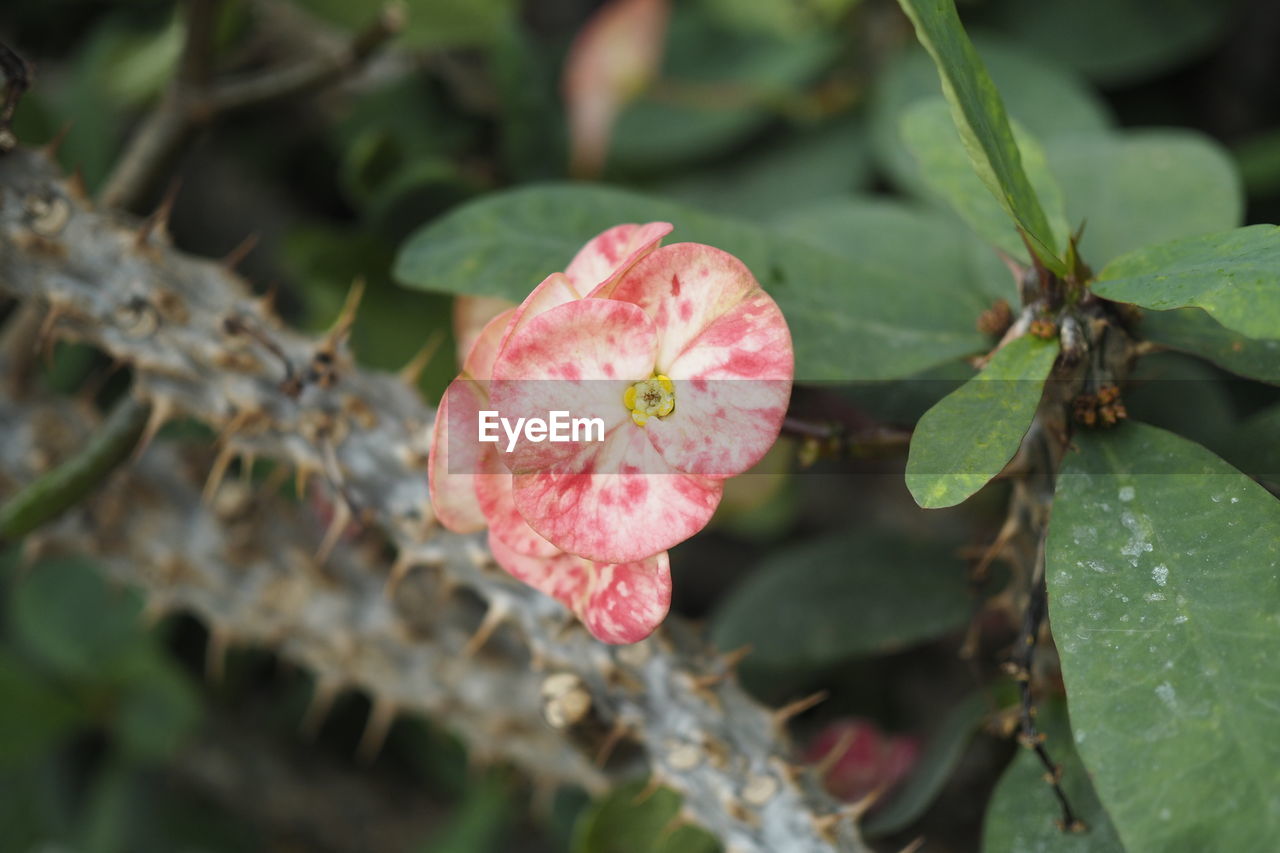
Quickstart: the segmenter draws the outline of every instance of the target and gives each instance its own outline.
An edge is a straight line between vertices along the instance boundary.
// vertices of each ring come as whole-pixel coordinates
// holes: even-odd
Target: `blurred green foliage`
[[[368,285],[351,344],[362,363],[394,370],[449,325],[451,293],[521,296],[597,231],[620,220],[670,219],[677,239],[709,241],[740,254],[780,300],[796,336],[802,379],[865,380],[831,395],[861,413],[907,425],[974,374],[966,360],[994,343],[974,322],[999,297],[1017,305],[1015,284],[990,244],[1025,257],[1013,225],[970,168],[959,136],[937,120],[938,72],[893,5],[872,0],[692,0],[677,2],[660,79],[622,114],[601,185],[568,184],[560,72],[567,47],[598,2],[409,0],[407,31],[376,71],[346,91],[242,116],[208,134],[186,162],[198,227],[179,233],[179,243],[209,255],[226,248],[199,243],[216,224],[267,231],[249,276],[278,285],[287,319],[313,331],[330,325],[355,278]],[[939,676],[971,611],[959,548],[1000,523],[989,489],[945,521],[908,507],[897,467],[827,470],[726,509],[695,566],[678,571],[677,591],[693,588],[723,646],[756,645],[755,667],[772,690],[817,683],[834,693],[832,703],[938,736],[913,778],[878,818],[884,834],[923,828],[973,841],[973,827],[948,811],[979,813],[994,772],[959,791],[946,780],[990,745],[972,738],[975,701]],[[1143,246],[1229,229],[1280,212],[1280,116],[1273,105],[1250,103],[1248,122],[1223,128],[1189,91],[1223,86],[1229,37],[1247,3],[1200,0],[986,0],[960,6],[1015,128],[1021,159],[1057,242],[1084,225],[1081,254],[1094,269]],[[159,785],[156,778],[219,709],[217,693],[196,686],[171,625],[141,629],[137,595],[106,583],[100,566],[61,558],[22,569],[11,554],[4,567],[0,678],[0,847],[25,850],[50,842],[81,850],[263,849],[257,828]],[[0,38],[33,53],[39,81],[18,112],[18,135],[39,143],[71,124],[59,158],[99,187],[139,118],[171,79],[183,32],[175,3],[17,2],[0,11]],[[669,790],[637,802],[638,782],[588,806],[580,792],[562,793],[551,818],[529,818],[528,793],[501,773],[468,774],[460,745],[426,726],[398,725],[389,748],[414,782],[450,803],[450,815],[419,849],[455,853],[506,851],[532,826],[531,848],[596,853],[704,853],[716,843],[692,828],[668,829],[680,803]],[[1129,400],[1133,414],[1199,441],[1274,487],[1280,483],[1276,446],[1280,352],[1275,341],[1244,337],[1195,308],[1145,313],[1135,328],[1183,355],[1145,362]],[[1078,840],[1055,833],[1052,800],[1029,753],[1017,756],[991,798],[982,842],[987,849],[1117,849],[1117,836],[1091,789],[1062,706],[1049,702],[1042,719],[1072,795],[1095,830]],[[261,62],[251,3],[224,2],[218,37],[219,65],[244,74]],[[339,33],[359,31],[376,12],[375,5],[304,0],[298,4]],[[263,194],[231,205],[202,198],[198,173],[250,183]],[[457,369],[449,336],[420,380],[425,394],[436,397]],[[287,741],[306,690],[295,682],[272,697]],[[88,353],[63,351],[51,384],[65,388],[87,374]],[[958,429],[943,429],[932,447],[945,455],[963,452]],[[332,739],[348,747],[360,722],[338,717]],[[992,644],[1008,640],[1008,624],[984,627]],[[1115,816],[1132,839],[1139,808]],[[1027,418],[1000,420],[1015,440]],[[997,473],[1003,460],[985,460],[980,481]],[[1129,761],[1123,744],[1108,749],[1118,763]]]
[[[100,566],[78,559],[47,559],[24,569],[12,551],[0,565],[5,629],[0,638],[0,682],[5,700],[0,706],[0,773],[5,788],[21,796],[5,796],[9,820],[2,821],[7,849],[21,850],[42,842],[58,842],[87,851],[159,850],[136,827],[137,788],[147,771],[173,758],[198,727],[202,713],[201,699],[184,671],[170,658],[156,632],[145,629],[139,619],[140,603],[134,592],[109,585]],[[90,737],[106,741],[87,773],[76,773],[76,745]]]

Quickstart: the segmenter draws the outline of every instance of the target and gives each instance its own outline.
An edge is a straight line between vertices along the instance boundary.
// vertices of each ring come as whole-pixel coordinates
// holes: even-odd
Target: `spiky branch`
[[[271,538],[251,571],[232,553],[217,552],[194,574],[187,553],[227,540],[231,530],[197,507],[188,482],[180,520],[151,508],[145,517],[162,526],[128,547],[111,551],[109,537],[124,535],[110,519],[86,519],[85,548],[110,557],[121,577],[142,585],[160,607],[187,606],[201,614],[220,643],[263,643],[315,670],[322,694],[349,685],[367,689],[375,701],[374,736],[401,710],[424,711],[457,723],[473,747],[501,750],[536,775],[603,783],[597,760],[621,742],[632,743],[655,779],[684,795],[684,818],[707,828],[734,851],[863,851],[854,816],[823,793],[816,775],[792,765],[784,731],[787,714],[760,707],[737,686],[729,664],[692,629],[675,619],[643,644],[618,648],[598,643],[556,603],[501,573],[475,538],[452,535],[435,526],[426,488],[427,439],[433,415],[406,378],[357,368],[346,345],[350,311],[324,336],[315,339],[288,330],[225,265],[185,256],[168,245],[163,224],[95,212],[43,153],[20,149],[0,159],[0,290],[48,305],[47,333],[88,341],[133,369],[134,392],[152,406],[144,444],[167,418],[181,413],[211,425],[221,438],[204,491],[215,511],[222,500],[224,476],[234,459],[269,458],[292,469],[303,483],[318,479],[333,497],[335,508],[327,535],[313,537],[284,521],[284,509],[250,513]],[[383,531],[396,557],[348,563],[341,539],[352,521]],[[466,730],[516,707],[522,731]],[[421,595],[422,584],[451,592],[447,606]],[[461,589],[484,605],[483,617],[457,602]],[[540,703],[552,723],[532,722],[529,708]],[[418,567],[388,598],[385,585]]]

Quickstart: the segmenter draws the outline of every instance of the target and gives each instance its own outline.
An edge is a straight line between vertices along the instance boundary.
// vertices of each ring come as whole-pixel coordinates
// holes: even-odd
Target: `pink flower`
[[[656,249],[602,282],[585,299],[569,300],[511,323],[492,368],[491,403],[507,419],[543,417],[556,410],[602,420],[604,441],[551,442],[522,439],[502,460],[513,473],[513,503],[519,515],[537,532],[563,550],[597,562],[628,563],[665,550],[704,528],[720,500],[723,480],[753,466],[776,441],[788,403],[794,366],[790,335],[780,310],[742,263],[725,252],[700,244],[678,244]]]
[[[805,753],[805,761],[812,763],[826,763],[829,767],[824,779],[825,788],[835,796],[846,801],[856,801],[876,791],[885,792],[897,786],[916,764],[920,751],[919,741],[914,737],[885,735],[872,721],[849,718],[832,722],[813,739]]]
[[[570,170],[574,175],[588,177],[598,174],[603,168],[614,125],[623,108],[646,88],[657,75],[661,62],[669,14],[669,0],[612,0],[599,9],[582,29],[571,47],[565,63],[563,85],[571,152]]]
[[[456,344],[457,359],[460,364],[464,363],[484,328],[493,318],[508,309],[516,307],[514,303],[504,299],[492,297],[459,295],[454,300],[452,322]]]
[[[566,553],[537,534],[516,512],[511,497],[511,476],[499,458],[496,446],[475,441],[479,411],[491,408],[487,381],[505,338],[543,311],[582,297],[596,286],[609,282],[656,246],[672,227],[664,222],[640,226],[622,225],[608,230],[584,246],[565,271],[548,277],[521,305],[492,316],[478,333],[473,331],[461,374],[449,385],[438,409],[429,462],[429,482],[435,514],[444,526],[457,532],[473,532],[489,527],[489,545],[496,560],[508,573],[567,605],[598,639],[612,643],[634,643],[651,633],[666,615],[670,603],[671,585],[667,554],[657,553],[618,565],[594,562]],[[467,329],[475,329],[477,316],[494,311],[491,304],[478,308],[472,303],[456,313],[461,340]]]
[[[776,440],[789,398],[793,369],[790,335],[779,310],[737,258],[698,243],[656,248],[672,227],[666,223],[615,226],[589,242],[563,272],[549,275],[520,305],[494,316],[475,337],[459,374],[442,399],[433,434],[428,477],[436,515],[447,528],[464,533],[488,528],[492,554],[508,573],[566,604],[598,638],[611,643],[635,642],[651,633],[667,614],[672,587],[666,550],[704,527],[720,499],[723,480],[754,465]],[[525,438],[504,449],[478,440],[479,412],[495,410],[505,417],[545,416],[556,410],[601,417],[603,440],[544,444]]]

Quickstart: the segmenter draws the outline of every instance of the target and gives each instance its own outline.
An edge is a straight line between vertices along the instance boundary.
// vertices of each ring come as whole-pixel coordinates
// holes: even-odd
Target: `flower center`
[[[675,403],[674,384],[670,378],[661,374],[656,374],[651,378],[637,382],[628,388],[624,394],[624,404],[630,410],[632,419],[635,424],[642,427],[646,425],[650,417],[664,418],[674,410]]]

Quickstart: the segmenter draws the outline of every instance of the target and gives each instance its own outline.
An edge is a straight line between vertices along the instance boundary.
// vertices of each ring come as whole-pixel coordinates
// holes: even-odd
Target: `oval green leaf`
[[[1076,743],[1125,846],[1129,851],[1270,850],[1280,833],[1280,686],[1274,663],[1280,656],[1280,503],[1263,488],[1200,446],[1153,427],[1131,422],[1111,432],[1077,434],[1059,479],[1047,547],[1047,575],[1052,623],[1067,691]]]
[[[1122,254],[1157,243],[1234,228],[1240,225],[1245,205],[1240,180],[1227,151],[1207,136],[1192,131],[1159,129],[1107,134],[1073,132],[1055,137],[1041,135],[1052,173],[1064,191],[1068,221],[1074,226],[1085,223],[1080,249],[1083,258],[1096,269]]]
[[[863,827],[864,835],[872,838],[901,831],[909,826],[929,808],[959,764],[988,709],[989,700],[985,693],[977,692],[964,699],[950,711],[930,738],[922,754],[901,788],[890,797],[884,807],[871,812]]]
[[[824,202],[789,211],[774,218],[773,225],[796,240],[857,262],[862,268],[877,271],[882,277],[899,276],[917,283],[917,294],[923,306],[937,307],[940,316],[950,312],[972,320],[997,298],[1016,299],[1014,281],[998,254],[945,213],[883,197],[863,196]]]
[[[395,264],[395,276],[403,283],[426,290],[495,296],[520,301],[549,273],[562,269],[587,240],[609,227],[624,222],[669,221],[677,226],[671,241],[696,241],[718,246],[743,260],[777,301],[789,323],[796,352],[797,381],[894,379],[904,377],[981,349],[985,340],[974,327],[975,312],[957,310],[954,299],[945,293],[948,281],[916,280],[906,271],[870,266],[853,257],[843,257],[766,228],[632,192],[597,186],[549,184],[527,186],[471,202],[415,232],[402,247]]]
[[[201,697],[183,671],[157,650],[138,663],[121,691],[113,723],[120,748],[131,757],[142,759],[160,759],[172,756],[197,727],[202,715]]]
[[[912,437],[906,471],[906,484],[918,504],[926,509],[955,506],[977,492],[1003,469],[1016,453],[1037,409],[1045,382],[1052,369],[1059,350],[1058,341],[1044,341],[1025,334],[1002,347],[979,374],[935,405],[921,418]]]
[[[20,764],[43,753],[87,721],[88,713],[70,694],[47,677],[36,671],[7,649],[0,648],[0,718],[0,766]]]
[[[765,222],[776,216],[778,212],[823,200],[842,197],[869,184],[871,176],[865,125],[860,116],[836,120],[818,128],[804,128],[780,140],[773,140],[743,156],[722,164],[703,166],[660,182],[649,189],[660,195],[710,211]]]
[[[816,668],[845,661],[854,657],[897,650],[956,630],[969,620],[971,604],[961,562],[956,557],[954,544],[856,531],[781,550],[770,557],[725,600],[713,618],[712,637],[718,647],[727,650],[751,644],[750,663],[754,665]]]
[[[1065,273],[1065,266],[1058,256],[1058,245],[1035,189],[1024,170],[1021,156],[1000,95],[962,26],[953,0],[898,0],[901,6],[914,25],[918,39],[933,58],[944,94],[951,107],[953,120],[978,176],[1026,236],[1042,262],[1056,272]]]
[[[76,559],[51,559],[39,563],[17,584],[9,603],[9,614],[14,631],[22,646],[56,671],[71,676],[94,679],[111,679],[125,674],[131,665],[150,652],[140,619],[141,601],[135,590],[110,587],[92,564]]]
[[[1145,313],[1137,330],[1145,337],[1174,349],[1201,357],[1233,373],[1272,384],[1280,384],[1280,341],[1253,339],[1226,328],[1198,308]]]
[[[685,825],[672,829],[672,822],[679,813],[681,797],[675,792],[664,786],[642,797],[646,787],[642,780],[621,785],[591,806],[579,819],[575,829],[572,853],[716,853],[721,849],[717,840],[699,827]]]
[[[947,203],[980,237],[1013,257],[1029,261],[1024,243],[1016,226],[998,200],[984,188],[981,180],[975,172],[951,121],[950,110],[941,98],[930,98],[919,101],[907,110],[902,119],[902,137],[907,147],[916,158],[924,181],[934,193]],[[1039,143],[1015,122],[1012,127],[1025,171],[1044,207],[1056,245],[1066,245],[1069,230],[1063,209],[1062,193],[1047,166],[1045,154]]]
[[[1103,101],[1076,75],[1012,43],[975,33],[972,41],[998,87],[1010,116],[1039,139],[1046,140],[1068,133],[1102,133],[1114,124]],[[909,106],[920,99],[941,95],[938,77],[927,51],[915,45],[891,58],[874,79],[869,114],[872,148],[878,164],[899,189],[919,195],[923,188],[914,159],[903,147],[900,132],[901,117]]]
[[[1094,292],[1106,298],[1157,310],[1199,306],[1225,326],[1255,339],[1280,339],[1280,225],[1255,225],[1226,232],[1179,240],[1131,252],[1107,264],[1093,285]]]

